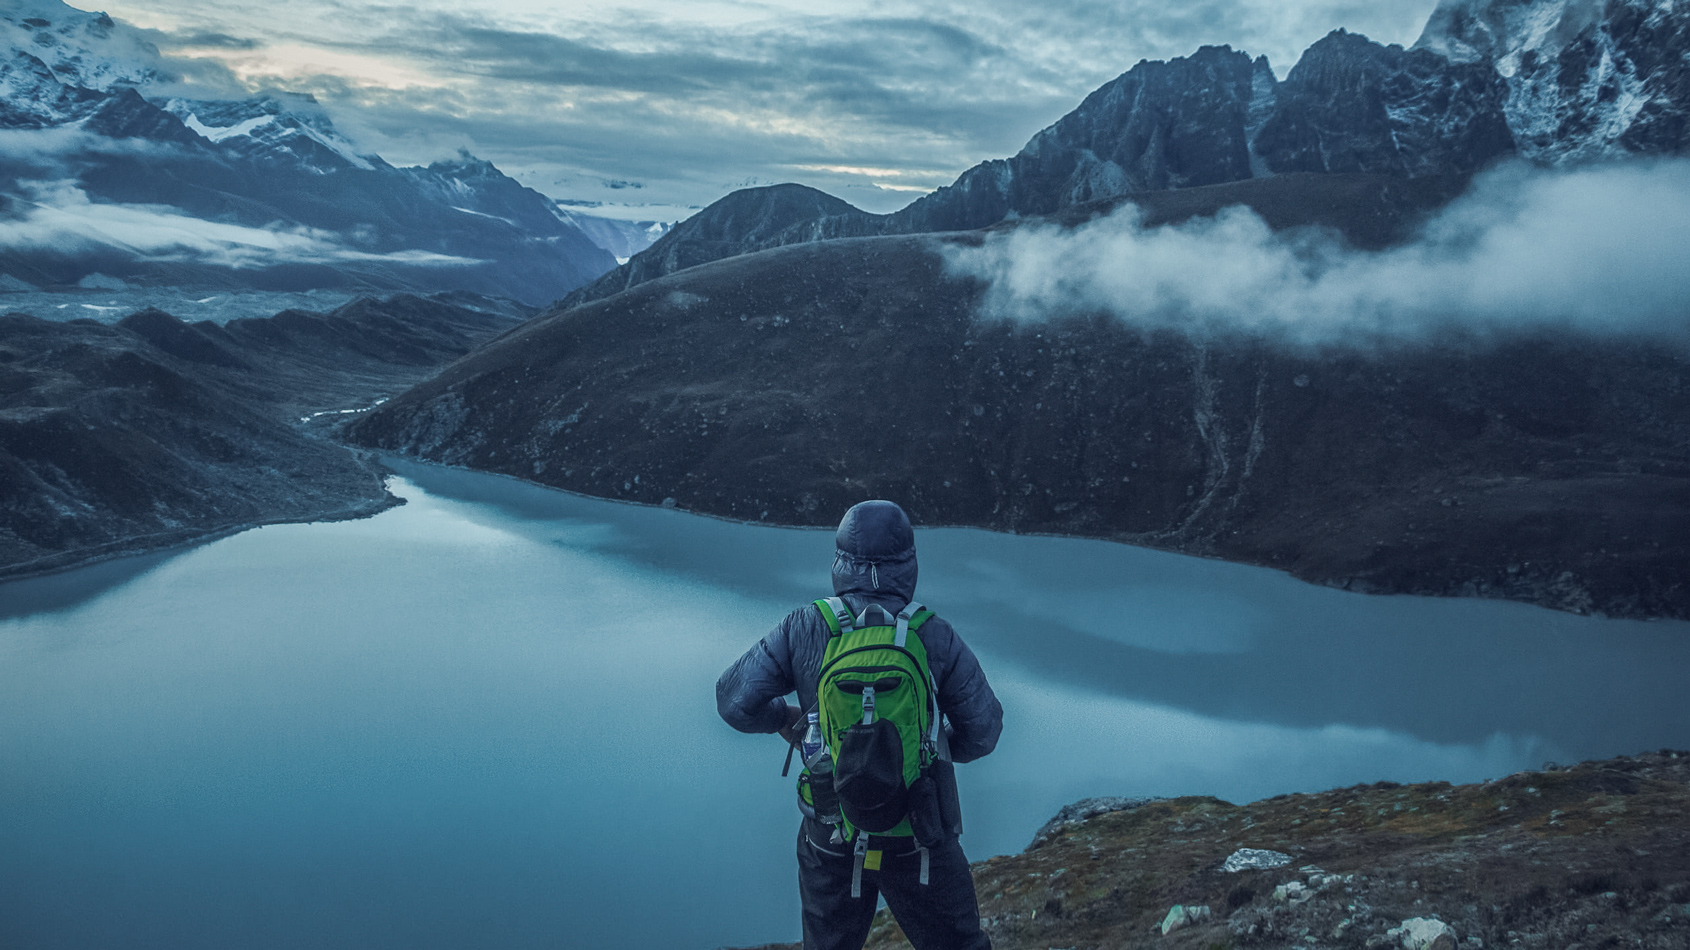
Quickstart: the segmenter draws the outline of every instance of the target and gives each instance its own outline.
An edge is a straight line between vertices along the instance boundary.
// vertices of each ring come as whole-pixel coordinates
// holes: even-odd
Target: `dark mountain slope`
[[[186,542],[254,524],[352,517],[374,513],[392,504],[378,473],[346,449],[311,435],[300,417],[358,407],[415,382],[516,321],[410,296],[384,301],[358,300],[328,315],[291,311],[262,320],[185,324],[160,311],[138,312],[113,327],[84,320],[59,324],[16,313],[0,317],[0,577],[47,570],[108,555]]]
[[[179,543],[255,523],[355,516],[377,512],[390,504],[375,473],[337,446],[312,438],[258,407],[247,394],[212,382],[195,364],[150,347],[124,328],[87,323],[62,324],[11,314],[0,319],[0,497],[0,576],[49,569],[105,555]],[[232,359],[223,353],[195,353],[221,362]]]
[[[980,236],[862,238],[792,246],[702,265],[590,305],[538,318],[353,423],[348,434],[358,444],[521,477],[590,494],[790,524],[830,524],[847,505],[867,497],[895,497],[921,522],[1093,536],[1280,567],[1307,579],[1361,590],[1515,597],[1566,609],[1634,616],[1690,617],[1690,397],[1684,356],[1610,339],[1512,337],[1476,347],[1459,340],[1377,353],[1296,351],[1254,338],[1198,339],[1175,333],[1144,334],[1110,319],[1076,315],[1028,326],[975,319],[976,285],[946,278],[939,252],[946,241],[980,241]]]
[[[689,267],[758,249],[793,242],[781,238],[790,227],[822,218],[864,216],[862,212],[842,200],[797,183],[738,190],[678,224],[641,253],[565,298],[570,303],[606,297],[638,284]]]

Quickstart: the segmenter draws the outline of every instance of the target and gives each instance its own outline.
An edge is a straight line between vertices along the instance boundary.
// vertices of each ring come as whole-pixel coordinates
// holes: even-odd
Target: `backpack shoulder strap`
[[[926,740],[939,758],[949,761],[948,737],[941,726],[941,716],[938,704],[937,685],[929,666],[923,664],[928,680],[929,695],[931,700],[929,730]],[[899,612],[897,619],[895,645],[902,649],[906,643],[909,632],[917,629],[936,614],[920,603],[912,601]]]
[[[925,608],[922,603],[911,601],[898,614],[896,620],[896,628],[895,645],[901,648],[906,644],[908,633],[912,630],[917,630],[928,619],[934,616],[934,612]]]
[[[853,616],[841,598],[837,597],[829,597],[814,601],[829,629],[831,636],[836,636],[855,628],[855,624]]]

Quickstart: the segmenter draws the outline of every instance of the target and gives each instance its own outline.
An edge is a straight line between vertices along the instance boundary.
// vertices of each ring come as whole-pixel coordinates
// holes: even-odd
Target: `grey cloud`
[[[995,317],[1036,320],[1066,315],[1106,313],[1141,328],[1268,335],[1306,345],[1366,345],[1451,332],[1478,337],[1525,328],[1568,327],[1592,333],[1629,333],[1690,340],[1690,189],[1690,162],[1680,160],[1545,173],[1514,164],[1483,176],[1468,194],[1429,223],[1418,241],[1383,252],[1350,252],[1329,236],[1277,236],[1242,206],[1183,225],[1144,229],[1131,208],[1079,228],[1028,227],[949,253],[953,271],[988,281],[985,311]]]
[[[1385,43],[1412,43],[1437,0],[1411,0],[1388,4],[1359,0],[1200,0],[1177,5],[1157,0],[1069,0],[1065,3],[1032,5],[1003,0],[979,0],[1006,28],[1015,29],[1032,43],[1053,42],[1070,47],[1071,58],[1082,64],[1120,63],[1122,69],[1141,58],[1160,59],[1186,55],[1202,45],[1229,45],[1256,55],[1266,55],[1283,76],[1310,43],[1339,26]]]
[[[658,27],[642,31],[648,48],[628,52],[576,38],[503,30],[459,18],[437,17],[383,38],[378,47],[428,64],[430,71],[467,79],[442,90],[361,89],[326,77],[310,89],[350,127],[364,126],[388,141],[419,141],[418,129],[427,129],[440,140],[493,156],[502,166],[571,169],[585,179],[638,177],[658,182],[667,199],[714,200],[729,180],[798,178],[837,191],[854,182],[850,175],[807,172],[801,166],[847,165],[935,171],[921,186],[937,186],[984,157],[1016,150],[1031,134],[1073,104],[1041,68],[1014,62],[1014,52],[954,26],[909,18],[829,21],[808,31],[726,30],[710,37]],[[1007,74],[1035,77],[1015,84],[1018,96],[1006,102],[997,80]],[[872,192],[862,196],[888,210],[911,197]],[[523,91],[517,100],[490,93],[515,87]],[[972,71],[975,82],[958,81]]]
[[[1000,96],[976,103],[958,90],[981,88],[967,77],[988,81],[1015,74],[1021,83],[1042,72],[1035,64],[1019,62],[1013,51],[953,25],[912,18],[809,21],[803,29],[722,30],[703,37],[696,31],[653,26],[640,31],[650,48],[632,52],[571,37],[497,29],[460,19],[441,17],[414,34],[401,33],[382,41],[385,49],[402,42],[410,56],[428,60],[441,71],[461,70],[485,79],[577,89],[640,92],[706,105],[724,103],[853,117],[888,125],[973,131],[989,123],[1003,121]]]
[[[237,50],[250,50],[259,48],[265,44],[256,39],[247,37],[237,37],[224,33],[212,31],[164,34],[161,37],[168,46],[174,48],[215,48]]]
[[[677,5],[677,13],[616,11],[613,18],[559,12],[557,33],[522,28],[475,13],[424,13],[397,5],[310,4],[310,20],[239,29],[241,12],[224,16],[203,0],[169,0],[207,23],[203,38],[232,49],[291,43],[396,59],[446,83],[439,89],[386,89],[326,76],[285,78],[286,86],[314,93],[362,144],[404,164],[441,157],[463,146],[548,188],[558,179],[581,183],[571,197],[609,197],[595,182],[632,176],[647,181],[657,200],[702,204],[719,197],[725,185],[750,178],[803,181],[884,212],[912,196],[875,190],[868,176],[821,170],[826,165],[904,170],[896,185],[937,187],[978,161],[1010,155],[1097,87],[1143,59],[1187,55],[1203,44],[1228,43],[1253,53],[1267,52],[1283,74],[1305,45],[1339,25],[1386,40],[1411,41],[1435,0],[1386,5],[1353,0],[1205,0],[1176,5],[1156,0],[1073,0],[1032,5],[1014,0],[924,0],[852,16],[778,16],[730,25]],[[239,83],[211,57],[176,60],[188,82],[225,88]],[[159,36],[165,49],[183,49],[194,33]],[[247,85],[285,80],[247,75]]]

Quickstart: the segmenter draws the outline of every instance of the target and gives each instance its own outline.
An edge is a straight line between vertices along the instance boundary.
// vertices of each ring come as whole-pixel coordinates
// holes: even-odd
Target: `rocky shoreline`
[[[1172,950],[1305,950],[1481,950],[1487,948],[1574,950],[1619,947],[1672,950],[1690,945],[1690,752],[1663,751],[1526,772],[1472,785],[1379,783],[1318,793],[1280,796],[1240,806],[1207,797],[1080,802],[1041,831],[1026,851],[973,864],[983,923],[997,950],[1168,948]],[[872,950],[908,947],[895,922],[882,910],[866,947]]]

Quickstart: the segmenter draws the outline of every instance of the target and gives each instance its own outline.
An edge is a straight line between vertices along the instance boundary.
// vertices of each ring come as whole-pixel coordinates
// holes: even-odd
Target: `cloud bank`
[[[948,250],[950,272],[987,281],[983,315],[1028,320],[1104,312],[1141,328],[1268,335],[1304,344],[1369,344],[1452,332],[1481,336],[1522,329],[1559,328],[1690,340],[1690,160],[1589,167],[1567,172],[1543,172],[1514,164],[1478,178],[1468,193],[1429,222],[1416,241],[1378,253],[1350,250],[1329,233],[1275,234],[1247,207],[1228,208],[1215,217],[1147,230],[1134,205],[1072,230],[1038,224],[990,236],[981,247]]]
[[[417,250],[375,254],[348,247],[332,232],[298,226],[259,228],[198,219],[166,206],[93,202],[73,181],[20,181],[21,195],[11,198],[9,213],[0,219],[0,250],[50,251],[74,255],[91,250],[115,248],[148,262],[190,262],[237,269],[249,269],[288,264],[328,264],[365,262],[437,267],[478,264],[477,260]]]

